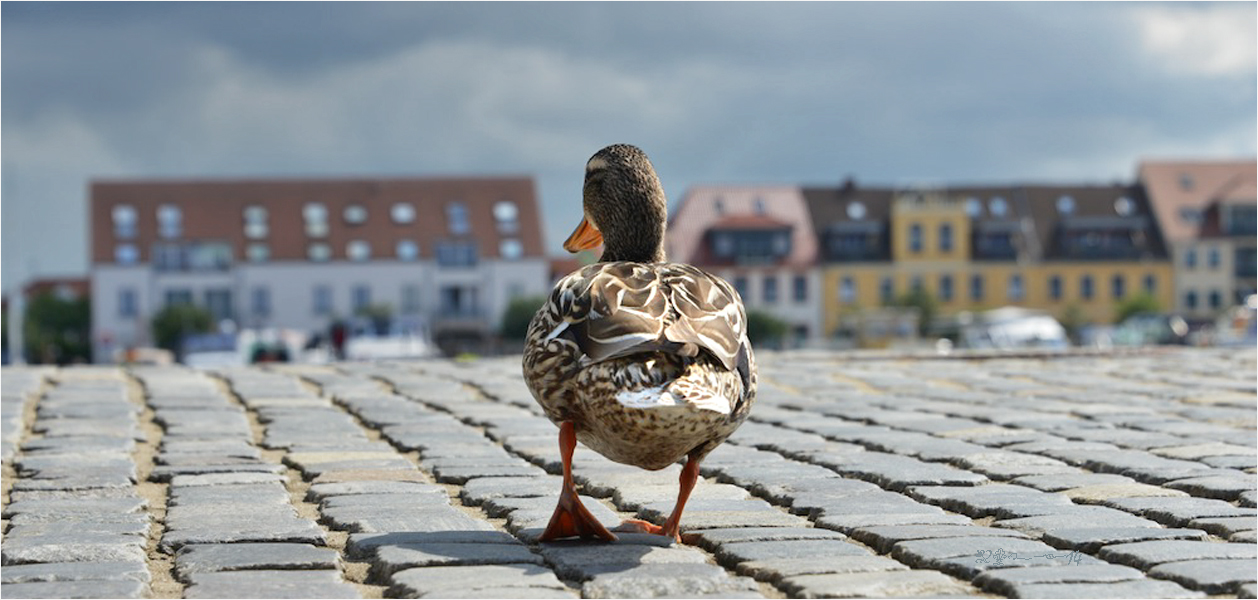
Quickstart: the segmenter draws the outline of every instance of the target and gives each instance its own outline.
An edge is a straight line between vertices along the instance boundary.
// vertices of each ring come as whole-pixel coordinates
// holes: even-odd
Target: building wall
[[[1171,305],[1174,293],[1172,267],[1168,261],[1127,262],[1061,262],[1053,261],[1036,264],[964,262],[919,264],[889,263],[831,263],[821,268],[820,277],[822,310],[821,323],[823,336],[833,335],[844,314],[884,306],[882,283],[887,277],[893,281],[892,298],[897,299],[911,289],[915,277],[920,279],[922,288],[938,301],[941,317],[968,310],[976,311],[1011,306],[1044,310],[1060,319],[1073,304],[1088,322],[1102,324],[1112,322],[1119,303],[1143,292],[1145,277],[1152,277],[1154,290],[1152,294],[1163,308]],[[953,289],[951,301],[941,300],[941,276],[951,276]],[[1062,296],[1058,299],[1051,298],[1050,278],[1055,276],[1062,279]],[[1022,292],[1021,299],[1010,296],[1010,280],[1020,275]],[[982,277],[982,298],[974,298],[971,293],[971,277]],[[1093,293],[1090,299],[1082,296],[1082,280],[1086,275],[1093,279]],[[1123,280],[1123,297],[1113,296],[1112,279],[1117,276]],[[842,298],[846,278],[854,288],[848,302]]]
[[[1182,240],[1171,245],[1176,268],[1175,287],[1172,305],[1176,312],[1190,319],[1212,319],[1220,312],[1236,303],[1235,295],[1238,287],[1235,275],[1235,251],[1238,245],[1236,240],[1228,238],[1199,238]],[[1211,293],[1219,294],[1220,306],[1211,306]],[[1211,265],[1211,252],[1217,252],[1219,259],[1217,265]],[[1190,306],[1189,295],[1196,294],[1196,307]],[[1190,254],[1195,259],[1189,260]]]
[[[815,340],[822,336],[820,313],[820,272],[816,269],[795,269],[776,267],[761,268],[755,267],[711,269],[712,273],[735,285],[738,278],[745,278],[747,285],[742,297],[745,307],[749,310],[759,310],[767,312],[787,322],[794,331],[803,331],[807,340]],[[797,300],[794,294],[794,280],[796,276],[803,276],[806,283],[806,296],[801,300]],[[765,295],[765,280],[771,278],[777,281],[777,301],[770,301]]]

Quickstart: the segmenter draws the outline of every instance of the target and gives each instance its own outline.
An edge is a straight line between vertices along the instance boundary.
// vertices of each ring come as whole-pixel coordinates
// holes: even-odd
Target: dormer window
[[[112,210],[112,216],[114,227],[114,234],[117,239],[133,239],[137,233],[137,214],[133,206],[127,205],[116,205]]]
[[[853,201],[848,204],[846,208],[846,213],[849,218],[855,221],[862,220],[867,215],[867,210],[864,204],[858,201]]]
[[[308,237],[325,237],[328,233],[328,213],[326,208],[322,203],[306,203],[303,208],[302,213],[305,224],[305,231]]]
[[[995,196],[989,202],[989,210],[992,215],[998,217],[1003,217],[1007,215],[1008,209],[1007,201],[1003,197]]]
[[[462,235],[470,233],[470,222],[466,205],[461,202],[454,201],[446,205],[447,226],[451,234]]]
[[[1132,215],[1135,210],[1135,203],[1130,198],[1123,196],[1115,200],[1114,205],[1114,209],[1117,214],[1124,217]]]
[[[367,220],[368,214],[366,208],[361,205],[354,204],[346,207],[343,212],[343,217],[346,222],[351,225],[359,225],[363,223]]]
[[[506,234],[512,234],[517,232],[519,228],[519,213],[518,206],[513,202],[509,200],[503,200],[496,203],[493,208],[493,214],[499,233]]]
[[[244,208],[244,233],[247,238],[252,239],[259,239],[267,237],[268,233],[268,225],[267,221],[268,217],[267,209],[263,206],[259,205],[252,205]]]
[[[165,204],[158,207],[157,212],[158,230],[161,237],[165,239],[173,239],[182,236],[182,213],[180,207],[170,204]]]
[[[1069,195],[1062,195],[1057,199],[1056,206],[1058,213],[1062,215],[1068,215],[1073,214],[1076,206],[1075,199]]]

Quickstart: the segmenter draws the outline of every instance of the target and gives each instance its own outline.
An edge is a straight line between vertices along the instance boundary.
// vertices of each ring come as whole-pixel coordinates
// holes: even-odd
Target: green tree
[[[204,309],[191,304],[179,303],[168,305],[153,316],[151,325],[156,346],[178,353],[179,345],[184,336],[191,334],[212,332],[213,327],[212,318],[209,312]]]
[[[1120,323],[1129,317],[1136,314],[1143,313],[1155,313],[1161,310],[1160,305],[1156,298],[1145,292],[1132,296],[1117,305],[1115,311],[1115,323]]]
[[[915,288],[896,299],[893,305],[900,307],[917,309],[919,314],[918,329],[919,335],[924,337],[928,335],[931,325],[938,310],[936,301],[932,295],[922,288]]]
[[[504,339],[515,340],[522,340],[526,337],[528,327],[532,318],[547,300],[545,296],[530,296],[528,297],[516,297],[510,301],[503,314],[499,333]]]
[[[1077,303],[1070,303],[1065,309],[1059,320],[1071,340],[1077,344],[1080,342],[1080,334],[1084,326],[1088,324],[1087,316],[1082,308]]]
[[[747,330],[748,336],[753,345],[765,345],[779,348],[789,329],[788,324],[770,313],[758,310],[748,310],[747,315]]]
[[[53,363],[61,365],[90,360],[90,326],[91,320],[90,301],[86,298],[62,299],[51,293],[47,293],[34,298],[26,307],[24,315],[23,332],[26,356],[32,363]]]

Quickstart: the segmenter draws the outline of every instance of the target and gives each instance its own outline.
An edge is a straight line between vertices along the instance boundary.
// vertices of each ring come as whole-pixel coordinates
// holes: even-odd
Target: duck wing
[[[749,378],[750,343],[747,338],[745,310],[736,291],[724,280],[689,265],[673,263],[612,262],[589,265],[567,276],[557,284],[545,309],[547,322],[554,325],[545,340],[565,339],[579,348],[582,366],[633,354],[660,351],[695,356],[700,352],[710,355],[730,371],[738,370],[746,383]]]

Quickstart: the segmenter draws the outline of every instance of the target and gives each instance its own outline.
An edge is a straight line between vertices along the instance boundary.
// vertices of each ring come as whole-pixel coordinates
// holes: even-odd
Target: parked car
[[[1117,325],[1112,334],[1112,345],[1120,346],[1164,345],[1168,344],[1181,345],[1188,344],[1190,329],[1186,321],[1177,315],[1162,313],[1139,313],[1129,317]]]
[[[181,362],[190,367],[203,369],[221,367],[242,365],[246,364],[243,355],[239,352],[237,336],[233,333],[192,334],[183,338],[181,346]]]
[[[1063,326],[1054,318],[1045,312],[1015,307],[1005,307],[976,314],[971,322],[962,327],[960,340],[963,347],[983,349],[999,349],[1004,350],[1037,348],[1064,349],[1069,346],[1067,334]]]
[[[431,340],[428,329],[423,321],[415,319],[401,319],[384,322],[367,319],[351,321],[345,354],[348,360],[366,361],[370,360],[429,357],[436,355],[436,349]]]

